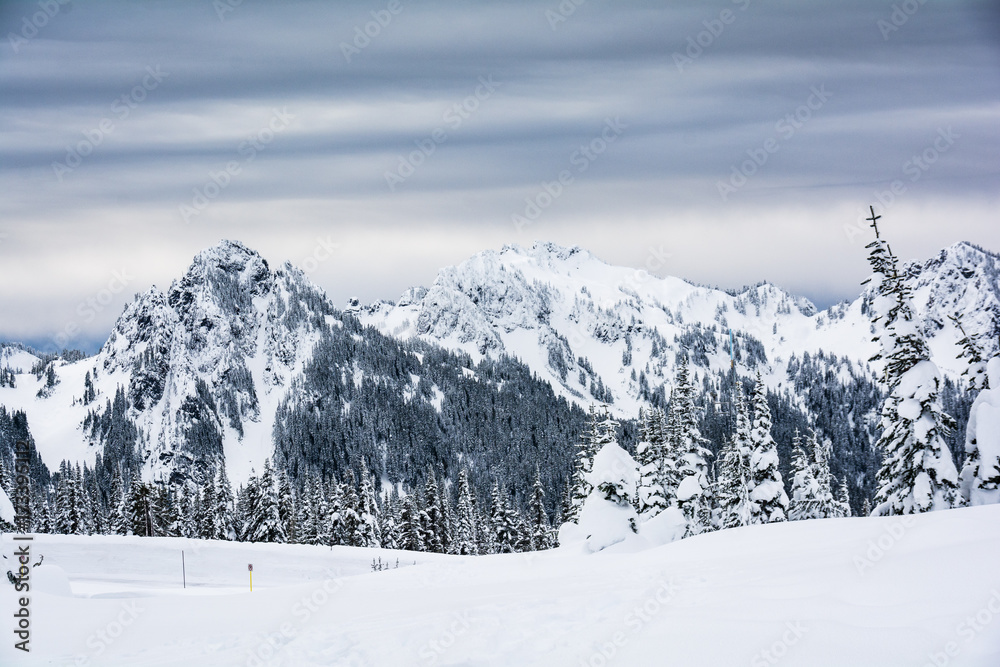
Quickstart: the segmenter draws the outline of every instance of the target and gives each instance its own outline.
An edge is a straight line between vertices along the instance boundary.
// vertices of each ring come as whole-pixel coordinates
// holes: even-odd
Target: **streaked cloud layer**
[[[824,304],[856,294],[866,267],[858,212],[870,202],[881,208],[895,249],[905,257],[922,257],[962,239],[999,251],[1000,173],[1000,14],[987,2],[895,3],[849,1],[838,3],[757,2],[671,3],[586,1],[562,17],[559,3],[221,2],[52,3],[3,3],[0,15],[0,167],[0,337],[44,343],[73,322],[82,330],[70,343],[91,348],[104,336],[130,294],[180,275],[195,252],[224,238],[239,238],[274,262],[306,263],[335,300],[393,298],[408,285],[432,282],[436,269],[486,248],[541,239],[584,246],[611,262],[642,266],[653,253],[671,255],[662,272],[727,286],[767,279]],[[79,307],[111,285],[117,270],[130,278],[97,313]]]

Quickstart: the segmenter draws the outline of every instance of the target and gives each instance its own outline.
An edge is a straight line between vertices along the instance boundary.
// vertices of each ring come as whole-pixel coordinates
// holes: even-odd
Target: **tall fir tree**
[[[287,475],[283,469],[276,473],[277,489],[278,517],[284,531],[285,541],[293,543],[298,542],[298,527],[296,509],[296,499]]]
[[[711,513],[714,502],[711,483],[708,476],[709,469],[708,460],[712,454],[706,446],[709,442],[702,436],[699,426],[699,414],[694,400],[695,390],[690,375],[687,357],[682,355],[679,363],[675,385],[671,399],[671,409],[674,415],[674,446],[678,483],[675,495],[677,504],[686,519],[686,536],[700,534],[712,529]]]
[[[215,487],[217,510],[218,533],[216,539],[236,541],[239,528],[236,521],[233,491],[225,470],[225,465],[221,465],[218,472],[218,481]]]
[[[31,496],[33,531],[40,534],[46,534],[54,532],[52,520],[52,514],[48,503],[43,492],[39,491]]]
[[[366,469],[362,469],[362,482],[360,492],[360,518],[354,541],[358,546],[375,548],[382,547],[382,532],[380,518],[380,512],[374,487],[374,482]]]
[[[135,478],[130,488],[127,503],[127,517],[129,534],[139,536],[152,536],[156,535],[153,517],[153,510],[154,504],[152,487]]]
[[[586,478],[592,468],[593,458],[598,448],[597,443],[600,437],[600,423],[596,408],[592,405],[589,410],[586,423],[577,445],[577,454],[570,483],[571,495],[569,505],[565,514],[565,521],[570,522],[576,521],[583,504],[592,489]]]
[[[427,515],[425,548],[429,551],[436,553],[446,553],[449,542],[448,528],[441,493],[433,471],[428,471],[424,492],[424,507]]]
[[[979,336],[966,333],[959,317],[949,314],[950,319],[960,331],[961,337],[958,343],[960,350],[958,358],[965,360],[967,366],[963,369],[962,376],[968,380],[969,386],[972,390],[980,391],[990,386],[987,370],[987,360],[983,352]]]
[[[639,467],[639,483],[637,491],[637,511],[641,521],[645,521],[656,516],[668,507],[661,478],[662,459],[665,453],[662,441],[655,443],[659,439],[658,414],[651,408],[648,412],[641,410],[639,415],[640,431],[640,439],[636,447],[636,460]]]
[[[817,485],[812,464],[803,448],[801,436],[796,428],[793,440],[793,454],[791,468],[792,481],[788,512],[788,519],[794,521],[817,518],[814,511],[816,505]]]
[[[752,449],[749,462],[750,466],[750,497],[755,509],[754,523],[771,523],[787,520],[788,499],[779,468],[779,460],[776,443],[772,435],[772,422],[770,409],[768,405],[765,385],[758,374],[752,397],[752,422],[750,434]]]
[[[830,467],[830,461],[832,454],[832,443],[829,439],[825,439],[821,442],[816,432],[812,431],[810,435],[810,441],[814,454],[813,471],[817,486],[815,501],[814,514],[816,518],[830,518],[842,516],[842,511],[834,496],[833,479]]]
[[[401,504],[396,487],[394,485],[390,492],[382,494],[381,533],[382,533],[381,542],[383,548],[392,549],[401,549],[399,533]]]
[[[216,495],[216,482],[214,476],[207,479],[199,494],[195,519],[199,536],[203,539],[221,539],[221,528],[218,515],[218,503]]]
[[[425,551],[424,535],[421,516],[423,512],[418,502],[417,493],[410,493],[401,502],[399,522],[399,534],[398,547],[403,550],[418,551]]]
[[[198,537],[197,523],[195,513],[195,503],[194,498],[197,492],[193,492],[190,483],[182,483],[178,499],[178,522],[179,532],[182,537],[194,538]]]
[[[749,525],[753,522],[755,511],[750,495],[750,482],[751,476],[749,462],[752,445],[750,434],[750,419],[743,397],[740,385],[737,384],[734,403],[736,415],[736,422],[734,431],[729,442],[724,449],[720,462],[716,486],[720,513],[719,524],[723,529]]]
[[[350,509],[346,504],[344,493],[345,486],[334,478],[330,484],[328,498],[328,530],[329,536],[328,543],[332,546],[349,546],[352,538],[353,523],[350,517]]]
[[[266,459],[260,479],[251,475],[244,492],[242,516],[244,525],[243,541],[256,542],[274,542],[281,543],[287,541],[287,536],[279,514],[279,505],[273,470],[269,459]]]
[[[493,534],[494,549],[496,553],[513,553],[517,551],[517,546],[520,539],[518,519],[516,512],[510,505],[506,492],[501,489],[499,485],[495,482],[491,496],[492,500],[490,522]]]
[[[66,461],[60,463],[60,478],[56,493],[55,533],[75,535],[85,534],[84,511],[84,501],[77,470]]]
[[[836,503],[835,516],[840,517],[850,517],[854,515],[851,508],[849,491],[846,479],[841,482]]]
[[[987,371],[988,379],[971,406],[965,441],[965,451],[966,457],[961,476],[961,491],[964,501],[973,506],[1000,503],[1000,433],[995,426],[1000,412],[1000,357],[994,357],[987,362]]]
[[[866,246],[870,249],[869,262],[874,274],[865,281],[874,293],[870,310],[879,349],[873,360],[881,360],[884,364],[882,378],[888,389],[881,416],[882,433],[876,446],[885,455],[876,477],[877,486],[875,515],[895,515],[917,513],[951,508],[962,502],[958,487],[958,474],[947,447],[945,436],[953,421],[942,409],[940,398],[941,378],[915,316],[909,291],[898,271],[898,261],[885,240],[878,233],[876,217],[873,210],[872,220],[877,238]]]
[[[544,506],[545,492],[539,468],[536,464],[535,474],[529,506],[529,517],[530,523],[529,530],[525,532],[530,536],[529,546],[530,550],[543,550],[552,547],[552,529]]]
[[[125,516],[126,512],[126,501],[125,486],[120,466],[115,466],[112,473],[108,502],[108,534],[126,535],[128,531],[128,523]]]
[[[478,525],[478,513],[476,507],[475,497],[472,491],[467,469],[462,468],[459,474],[458,483],[458,496],[456,518],[455,536],[453,549],[454,553],[461,555],[475,555],[479,553]]]

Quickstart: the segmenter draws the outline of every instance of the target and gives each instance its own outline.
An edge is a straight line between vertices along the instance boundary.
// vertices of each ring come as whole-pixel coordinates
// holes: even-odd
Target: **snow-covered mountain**
[[[487,490],[498,473],[525,485],[538,460],[548,463],[547,478],[567,468],[571,441],[584,418],[524,366],[510,360],[476,366],[468,357],[417,341],[399,343],[336,309],[324,293],[289,263],[274,271],[259,254],[236,242],[226,241],[197,255],[186,273],[165,292],[153,287],[126,307],[97,355],[81,359],[43,359],[22,346],[0,346],[0,407],[26,413],[28,428],[45,463],[53,470],[63,460],[86,463],[109,479],[118,465],[147,479],[204,481],[223,464],[233,482],[242,483],[270,457],[289,469],[342,474],[348,469],[373,471],[387,481],[414,484],[428,471],[479,463],[471,478]],[[522,446],[531,446],[526,456],[506,456]],[[523,409],[529,399],[538,411]]]
[[[0,403],[25,411],[40,451],[50,467],[62,459],[94,461],[94,441],[83,424],[88,413],[101,410],[120,388],[131,406],[128,414],[136,424],[148,474],[167,472],[188,475],[192,466],[217,463],[227,452],[231,474],[241,478],[273,452],[271,437],[275,411],[294,376],[300,372],[319,336],[318,328],[330,325],[331,318],[317,318],[309,303],[327,303],[325,295],[290,264],[273,271],[258,254],[236,242],[226,241],[197,255],[186,274],[165,292],[153,287],[127,306],[98,355],[72,363],[57,361],[54,366],[55,386],[22,375],[14,389],[0,390]],[[10,365],[25,371],[39,359],[9,347]]]
[[[403,338],[418,337],[478,357],[505,354],[519,358],[569,399],[586,406],[596,399],[609,400],[618,414],[632,416],[650,397],[670,388],[678,355],[687,352],[701,374],[730,368],[729,332],[732,328],[737,369],[741,375],[759,371],[773,388],[786,383],[789,359],[822,351],[849,359],[858,371],[864,371],[874,351],[867,308],[871,296],[864,290],[856,300],[818,312],[811,302],[765,282],[733,292],[694,284],[675,277],[658,277],[641,270],[609,265],[585,250],[537,242],[529,248],[509,244],[500,251],[483,251],[457,266],[441,269],[431,288],[409,288],[396,303],[381,301],[356,310],[359,318],[390,335]],[[1000,257],[968,243],[958,243],[925,262],[910,262],[903,268],[939,365],[955,377],[963,366],[956,358],[960,335],[948,316],[959,315],[966,330],[987,334],[995,351],[1000,298]]]
[[[790,388],[790,366],[798,369],[805,354],[828,353],[821,363],[834,373],[868,374],[867,360],[874,352],[867,313],[869,294],[818,313],[809,301],[766,283],[730,292],[606,264],[584,250],[545,244],[482,252],[458,266],[442,269],[431,288],[410,288],[399,300],[337,310],[323,292],[290,264],[274,270],[256,252],[228,240],[197,255],[186,274],[164,291],[152,288],[126,307],[98,355],[80,360],[43,360],[21,346],[0,346],[0,368],[16,371],[14,388],[0,382],[0,406],[23,411],[43,460],[52,468],[64,459],[95,464],[96,454],[140,462],[144,478],[198,478],[224,460],[233,481],[244,480],[278,449],[283,462],[312,466],[365,464],[390,476],[419,477],[428,465],[453,467],[456,461],[480,460],[482,471],[508,465],[511,479],[521,479],[540,460],[558,476],[575,422],[547,389],[582,407],[606,399],[620,416],[634,417],[642,404],[662,402],[668,394],[679,354],[690,354],[695,374],[712,385],[729,365],[729,328],[740,375],[759,371],[773,388]],[[967,331],[981,333],[996,354],[1000,298],[1000,256],[962,242],[925,262],[907,264],[904,269],[938,364],[953,377],[961,372],[956,343],[960,335],[948,316],[959,315]],[[493,441],[531,453],[511,464]],[[477,367],[478,360],[499,361],[511,356],[524,363]],[[469,410],[469,396],[491,409],[484,413]],[[497,424],[482,431],[483,413]],[[536,405],[520,409],[529,394]],[[848,359],[835,365],[829,353]],[[323,443],[342,441],[335,450]]]

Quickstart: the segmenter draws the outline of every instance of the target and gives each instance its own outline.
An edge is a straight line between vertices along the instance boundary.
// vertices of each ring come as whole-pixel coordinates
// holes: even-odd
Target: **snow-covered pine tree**
[[[129,526],[129,534],[139,536],[153,536],[155,532],[153,517],[153,491],[150,486],[139,480],[133,480],[129,493],[126,513]]]
[[[57,488],[55,526],[55,532],[59,534],[85,534],[84,513],[84,500],[79,480],[78,469],[74,469],[66,460],[60,464],[60,480]]]
[[[344,486],[334,478],[330,482],[327,498],[328,510],[326,534],[330,536],[325,543],[334,546],[343,546],[350,545],[351,532],[348,527],[349,522],[346,516],[349,510],[345,507]]]
[[[840,517],[851,517],[853,514],[850,503],[849,489],[845,478],[841,483],[839,488],[838,497],[836,501],[836,512],[835,516]]]
[[[106,528],[106,517],[102,505],[98,499],[96,483],[93,473],[88,468],[85,463],[79,480],[82,500],[83,498],[83,528],[84,534],[103,534]]]
[[[737,383],[735,402],[736,420],[734,432],[721,457],[716,484],[717,489],[716,494],[720,507],[719,525],[723,528],[730,528],[750,525],[756,513],[749,493],[750,473],[749,462],[751,450],[750,427],[750,418],[743,398],[741,386]]]
[[[410,493],[401,503],[399,523],[399,548],[404,550],[417,551],[426,551],[423,536],[421,516],[423,512],[418,503],[416,493]]]
[[[296,507],[296,499],[287,475],[284,470],[280,470],[276,473],[278,513],[279,519],[283,527],[287,542],[296,543],[298,539],[298,531]]]
[[[197,506],[195,520],[199,537],[203,539],[217,539],[220,532],[217,511],[216,483],[214,476],[207,478],[200,491]]]
[[[511,508],[513,512],[516,525],[516,532],[517,540],[515,544],[515,552],[528,552],[533,550],[532,537],[532,527],[530,521],[512,505]]]
[[[445,542],[445,553],[454,554],[453,546],[456,518],[452,503],[448,489],[448,482],[447,478],[442,478],[439,482],[439,487],[441,490],[441,504],[443,512],[446,539]]]
[[[125,535],[129,534],[128,503],[128,496],[124,486],[113,492],[112,496],[108,501],[114,504],[109,514],[109,528],[110,534]]]
[[[833,480],[830,467],[830,460],[832,453],[832,442],[828,439],[820,441],[815,431],[810,431],[810,441],[814,456],[813,472],[816,483],[815,507],[813,511],[813,518],[829,518],[841,516],[842,509],[834,497]]]
[[[1000,503],[1000,357],[994,357],[987,362],[987,386],[981,391],[971,406],[966,435],[966,460],[962,471],[961,484],[961,491],[964,501],[973,506]]]
[[[176,500],[169,485],[161,479],[154,482],[151,509],[155,536],[177,536],[178,513]]]
[[[793,521],[818,518],[814,512],[816,504],[817,484],[811,464],[802,446],[802,440],[797,428],[793,440],[793,455],[791,467],[792,483],[791,496],[789,500],[788,519]]]
[[[243,542],[253,541],[250,533],[254,530],[255,522],[252,517],[260,503],[259,479],[252,468],[251,474],[245,485],[241,486],[237,491],[234,506],[234,513],[235,521],[239,528],[237,535],[238,541]]]
[[[463,467],[459,473],[458,486],[458,495],[455,532],[455,538],[453,544],[453,552],[462,555],[475,555],[479,553],[479,547],[477,535],[478,514],[476,508],[475,498],[472,492],[467,470]]]
[[[490,523],[492,530],[495,553],[515,553],[520,537],[517,513],[510,505],[505,491],[501,490],[499,483],[495,483],[491,495],[491,508]]]
[[[536,465],[534,481],[529,505],[530,523],[530,529],[528,533],[530,537],[530,550],[543,550],[552,547],[552,529],[544,505],[545,490],[541,479],[540,468]]]
[[[234,498],[232,488],[226,473],[225,465],[219,467],[218,481],[215,487],[217,506],[216,516],[218,531],[214,539],[234,541],[237,537],[239,528],[235,515]]]
[[[591,470],[594,455],[598,448],[596,443],[600,437],[599,417],[595,407],[591,404],[586,423],[577,446],[577,454],[570,483],[571,495],[571,501],[566,513],[566,521],[571,522],[576,521],[583,504],[592,489],[587,480],[587,476]]]
[[[382,507],[381,520],[381,543],[383,548],[392,549],[400,549],[399,525],[400,526],[399,518],[401,510],[401,505],[395,485],[388,494],[383,494],[381,506]]]
[[[177,530],[181,536],[190,538],[198,536],[196,525],[194,501],[191,486],[187,483],[182,483],[180,493],[177,500],[178,511]]]
[[[245,490],[246,498],[243,511],[244,527],[244,541],[282,543],[287,541],[287,536],[279,514],[278,499],[274,478],[274,473],[269,459],[265,459],[263,471],[259,479],[252,475]]]
[[[646,412],[640,409],[639,419],[640,427],[640,440],[636,447],[636,457],[639,468],[639,480],[637,492],[637,511],[641,521],[645,521],[654,517],[667,508],[667,504],[661,479],[662,458],[664,453],[663,447],[654,445],[653,441],[656,437],[654,430],[658,427],[652,410]]]
[[[53,533],[52,516],[48,503],[43,494],[40,492],[33,495],[31,500],[32,508],[33,532],[41,534]]]
[[[962,501],[958,487],[958,474],[950,455],[944,437],[953,420],[943,412],[939,395],[941,381],[939,369],[931,360],[930,351],[916,321],[909,292],[898,271],[898,261],[876,228],[876,239],[867,246],[870,250],[869,261],[874,274],[863,283],[870,284],[875,294],[870,309],[879,351],[873,358],[884,361],[883,380],[889,391],[882,408],[882,434],[876,444],[885,455],[876,477],[877,487],[874,513],[881,516],[917,513],[951,508]]]
[[[674,415],[674,442],[671,449],[676,452],[675,463],[679,483],[675,493],[677,505],[682,511],[687,523],[685,537],[700,534],[712,529],[711,513],[714,502],[708,474],[708,460],[712,452],[706,448],[707,440],[701,435],[697,407],[694,400],[695,390],[690,377],[687,356],[681,356],[674,388],[671,398],[671,410]]]
[[[341,486],[341,492],[343,499],[342,523],[344,530],[344,544],[348,546],[361,546],[357,541],[359,534],[359,527],[361,523],[361,515],[360,500],[356,488],[356,480],[352,469],[348,469],[345,476],[345,481]]]
[[[382,537],[379,517],[380,513],[374,488],[374,482],[365,467],[362,471],[362,482],[360,492],[360,511],[358,527],[353,542],[359,546],[365,547],[378,548],[382,546]]]
[[[659,481],[667,507],[677,505],[677,498],[676,493],[681,481],[680,466],[680,460],[682,453],[676,411],[676,404],[672,401],[667,411],[660,409],[651,410],[650,416],[649,435],[654,451],[658,452],[659,466]]]
[[[425,548],[429,551],[436,553],[446,553],[448,545],[448,532],[442,498],[434,472],[429,470],[424,490],[424,506],[427,516]]]
[[[949,318],[959,330],[962,336],[958,342],[960,349],[958,358],[966,360],[966,368],[962,371],[962,376],[967,378],[971,389],[979,391],[988,387],[987,360],[983,355],[978,335],[966,333],[958,316],[949,314]]]
[[[751,475],[749,487],[750,497],[756,509],[755,523],[771,523],[787,520],[788,499],[779,468],[779,460],[776,444],[771,432],[772,424],[770,409],[768,405],[765,385],[758,374],[752,397],[752,425],[750,434],[752,449],[749,462]]]
[[[326,544],[323,535],[329,514],[320,479],[315,475],[309,475],[304,483],[304,501],[299,504],[303,517],[300,523],[300,539],[302,543],[315,545]]]
[[[310,494],[309,477],[301,476],[298,481],[298,485],[295,490],[296,501],[294,505],[295,515],[296,533],[294,542],[300,544],[312,544],[311,539],[314,534],[310,534],[310,529],[312,522],[312,500]]]

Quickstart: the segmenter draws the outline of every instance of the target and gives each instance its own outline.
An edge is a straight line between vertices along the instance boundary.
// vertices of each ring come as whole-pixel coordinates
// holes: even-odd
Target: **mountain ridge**
[[[556,393],[554,397],[582,408],[605,401],[617,416],[632,419],[641,407],[666,403],[680,354],[689,355],[695,380],[718,404],[725,390],[720,378],[730,366],[730,327],[736,370],[743,378],[759,372],[772,391],[785,392],[802,407],[808,403],[799,373],[811,363],[849,383],[873,373],[866,289],[855,299],[818,312],[811,302],[766,281],[736,290],[724,290],[604,262],[585,249],[538,242],[527,248],[514,244],[478,253],[457,266],[441,268],[431,287],[409,287],[398,300],[336,308],[324,292],[288,261],[275,270],[257,253],[238,241],[223,241],[198,253],[185,273],[164,290],[152,286],[127,305],[98,353],[88,358],[46,361],[24,346],[0,346],[0,365],[20,370],[17,388],[0,388],[0,403],[26,412],[43,457],[50,466],[63,459],[94,461],[101,448],[141,461],[141,475],[197,479],[224,462],[233,480],[244,479],[277,453],[295,465],[316,465],[323,457],[288,420],[305,418],[300,405],[307,398],[325,412],[330,402],[315,391],[332,391],[342,407],[324,419],[351,419],[352,402],[364,411],[358,392],[381,392],[400,411],[417,402],[411,417],[433,429],[429,442],[449,442],[456,432],[430,426],[443,409],[454,410],[441,388],[461,392],[462,378],[486,380],[485,396],[499,396],[510,370],[477,369],[477,364],[514,358]],[[946,362],[957,353],[957,333],[947,315],[961,313],[968,329],[982,334],[995,354],[1000,295],[1000,255],[962,241],[928,259],[905,263],[904,270],[934,354]],[[133,442],[108,447],[107,435],[95,426],[110,413],[120,389],[136,434]],[[424,452],[439,465],[453,466],[462,453],[449,446]],[[425,358],[435,347],[447,352],[444,376],[426,366]],[[391,441],[378,434],[364,447],[365,466],[378,467],[372,453]],[[320,348],[341,377],[331,381],[313,359]],[[373,347],[386,347],[385,362],[363,356]],[[941,363],[946,375],[957,379],[961,363]],[[399,458],[393,470],[421,475]],[[45,364],[52,364],[54,384],[45,379]],[[402,380],[385,376],[394,367]],[[387,434],[404,427],[385,424]]]

